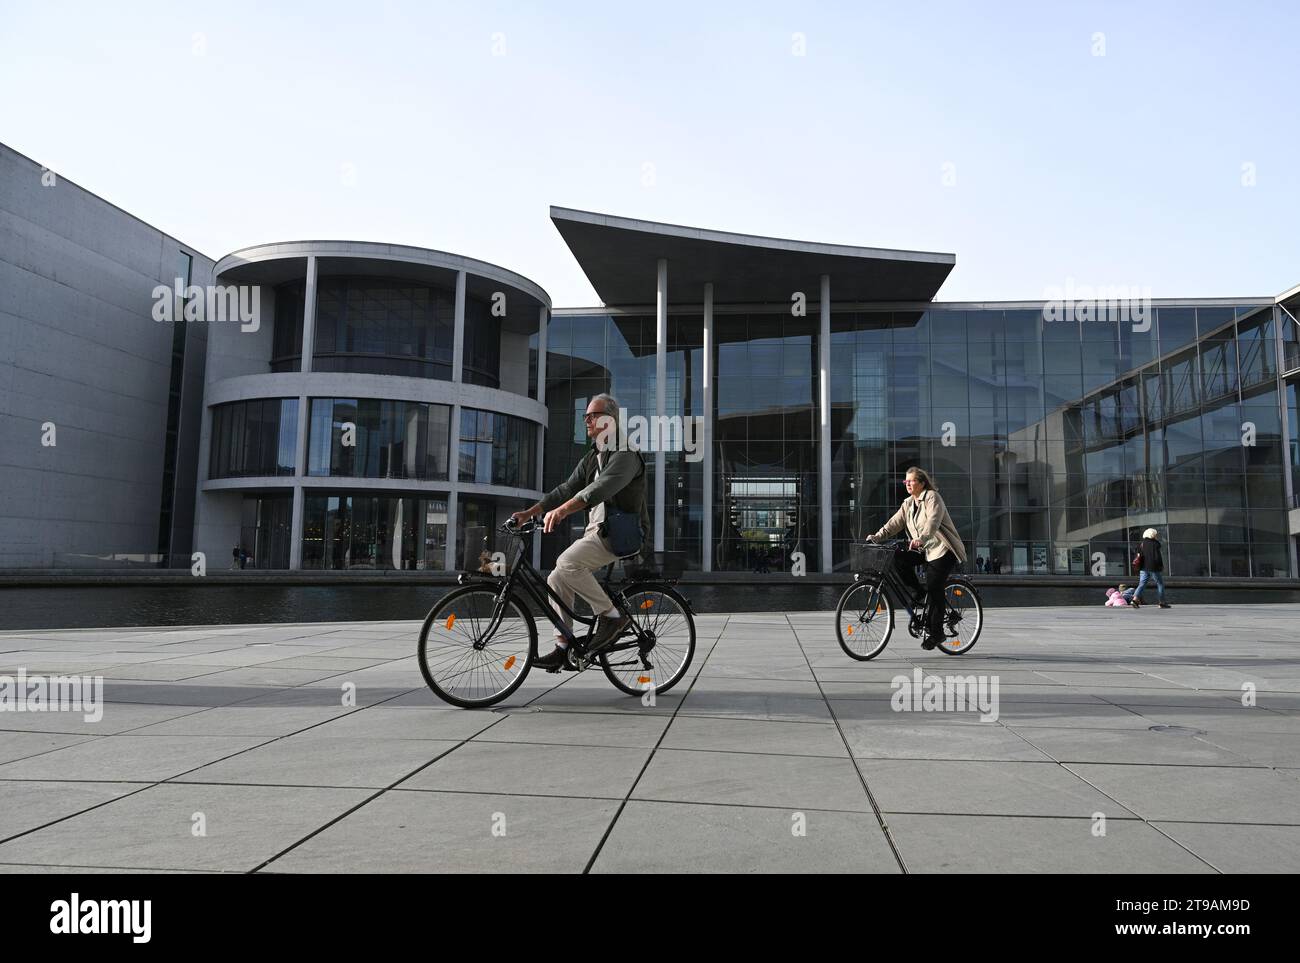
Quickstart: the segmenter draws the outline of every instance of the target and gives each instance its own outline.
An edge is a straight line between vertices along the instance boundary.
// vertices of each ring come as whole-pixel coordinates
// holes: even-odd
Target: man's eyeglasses
[[[606,413],[602,412],[595,413],[588,413],[583,416],[584,423],[589,423],[594,420],[603,417],[607,417]]]

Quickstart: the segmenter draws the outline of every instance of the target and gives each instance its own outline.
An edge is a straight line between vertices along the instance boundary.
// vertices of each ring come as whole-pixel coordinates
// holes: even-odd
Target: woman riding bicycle
[[[910,538],[908,549],[897,553],[895,568],[904,582],[913,589],[919,601],[922,589],[915,573],[915,567],[924,565],[926,569],[926,584],[927,624],[922,649],[932,649],[944,639],[945,583],[952,570],[967,559],[963,544],[952,520],[928,473],[922,469],[914,467],[906,471],[905,486],[909,495],[895,515],[880,529],[867,539],[873,542],[890,538],[905,528]]]

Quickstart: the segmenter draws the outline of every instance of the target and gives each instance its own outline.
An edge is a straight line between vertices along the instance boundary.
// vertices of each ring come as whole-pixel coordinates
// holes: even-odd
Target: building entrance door
[[[722,507],[723,530],[717,540],[715,566],[717,570],[748,571],[758,573],[790,571],[793,552],[803,551],[806,559],[809,550],[803,543],[804,533],[800,531],[801,503],[809,494],[803,492],[799,476],[760,476],[736,474],[722,477]]]

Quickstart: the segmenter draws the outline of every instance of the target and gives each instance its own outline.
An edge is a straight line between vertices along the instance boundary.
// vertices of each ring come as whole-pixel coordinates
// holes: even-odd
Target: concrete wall
[[[173,284],[182,250],[193,257],[192,284],[209,284],[214,261],[55,174],[52,186],[43,185],[40,165],[0,144],[0,491],[0,567],[36,567],[91,563],[94,556],[157,552],[174,329],[152,319],[154,287]],[[202,324],[187,327],[172,548],[187,553],[191,528],[207,332]],[[56,445],[42,446],[43,424],[54,424]]]
[[[504,330],[501,333],[500,365],[500,388],[505,391],[528,396],[529,358],[529,334],[512,332]]]
[[[227,324],[212,328],[210,332],[205,381],[210,384],[241,375],[269,373],[275,323],[275,292],[271,285],[259,285],[260,305],[259,325],[256,331],[244,331],[241,326]],[[294,322],[300,326],[303,320],[299,316]]]

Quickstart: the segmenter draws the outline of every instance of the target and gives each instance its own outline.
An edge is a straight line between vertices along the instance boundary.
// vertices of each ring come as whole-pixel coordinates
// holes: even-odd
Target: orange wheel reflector
[[[456,615],[453,613],[447,617],[444,628],[447,630],[451,630],[456,620]]]
[[[652,681],[651,677],[645,676],[638,677],[638,682],[642,684],[647,684]]]
[[[960,589],[954,589],[954,594],[957,596],[962,596],[964,592]]]
[[[505,670],[510,670],[516,662],[516,657],[512,655],[505,661],[504,666]]]
[[[854,629],[852,625],[850,624],[846,627],[847,629],[847,634],[851,635],[854,633]]]
[[[876,610],[877,613],[884,613],[886,610],[884,604],[879,604]]]
[[[639,608],[644,610],[651,608],[655,604],[653,599],[647,598],[640,604]]]

